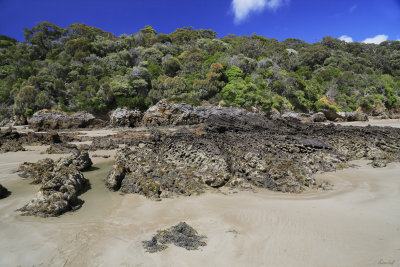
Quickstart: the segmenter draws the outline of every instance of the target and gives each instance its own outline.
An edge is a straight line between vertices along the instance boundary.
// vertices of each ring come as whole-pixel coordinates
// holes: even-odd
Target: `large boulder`
[[[110,114],[110,124],[115,127],[135,127],[140,126],[143,114],[141,112],[137,110],[130,110],[126,108],[119,108],[115,110]]]
[[[368,121],[368,115],[364,113],[350,112],[338,112],[338,116],[339,114],[344,120],[345,121],[349,121],[347,122],[354,121]]]
[[[51,129],[60,129],[83,128],[90,128],[103,126],[105,125],[104,121],[97,119],[91,114],[86,111],[69,114],[64,112],[58,111],[41,110],[33,114],[32,118],[28,122],[29,128],[39,131]]]
[[[201,118],[199,118],[199,114],[194,114],[194,108],[187,104],[171,104],[164,100],[160,100],[157,104],[150,108],[144,113],[142,121],[144,126],[155,126],[178,125],[186,125],[197,124],[201,122]]]
[[[340,122],[353,121],[368,121],[368,115],[364,113],[354,112],[339,112],[331,110],[325,110],[323,112],[327,120],[332,121]]]

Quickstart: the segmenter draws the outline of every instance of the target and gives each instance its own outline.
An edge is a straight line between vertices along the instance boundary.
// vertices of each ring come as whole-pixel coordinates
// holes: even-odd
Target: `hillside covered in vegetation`
[[[310,44],[298,39],[287,39],[281,42],[260,35],[242,36],[229,35],[219,39],[214,31],[188,27],[180,28],[169,34],[157,33],[151,26],[146,26],[137,33],[117,37],[110,33],[93,27],[75,23],[64,29],[48,22],[43,22],[30,29],[24,29],[25,41],[21,43],[7,36],[0,36],[0,120],[16,115],[22,121],[39,109],[54,109],[66,111],[86,110],[101,115],[117,107],[127,106],[133,109],[144,110],[164,97],[173,102],[184,102],[194,105],[200,105],[205,102],[216,105],[244,107],[256,107],[263,110],[276,109],[280,111],[291,110],[306,112],[334,109],[344,111],[362,110],[368,114],[376,110],[400,111],[400,41],[386,41],[380,44],[349,43],[330,37],[324,37],[321,42]]]

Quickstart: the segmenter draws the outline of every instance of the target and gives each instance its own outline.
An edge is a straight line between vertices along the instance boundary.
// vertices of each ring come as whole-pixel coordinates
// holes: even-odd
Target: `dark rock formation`
[[[140,126],[143,114],[140,111],[136,110],[130,110],[126,108],[119,108],[115,110],[110,114],[110,122],[112,126],[117,127],[133,127]]]
[[[6,197],[10,195],[10,192],[4,187],[0,184],[0,199],[6,198]]]
[[[50,159],[41,160],[36,163],[23,163],[18,170],[21,177],[33,179],[33,183],[38,183],[42,184],[38,193],[35,198],[18,210],[24,215],[34,215],[46,217],[49,216],[57,216],[67,211],[76,209],[80,207],[82,203],[77,197],[85,188],[89,184],[80,171],[87,170],[92,164],[87,152],[82,152],[78,151],[70,157],[62,158],[58,161],[54,161]]]
[[[400,158],[400,129],[373,127],[347,127],[309,123],[301,123],[296,120],[270,120],[266,116],[239,110],[234,112],[224,109],[207,117],[203,123],[196,128],[185,128],[173,134],[154,132],[147,138],[136,138],[132,140],[130,149],[120,150],[116,156],[116,162],[106,180],[106,184],[108,188],[126,193],[138,193],[153,199],[158,199],[172,195],[189,195],[201,193],[208,188],[218,188],[224,186],[244,188],[261,187],[276,191],[291,192],[300,192],[306,188],[317,186],[312,175],[318,171],[331,171],[347,166],[348,160],[363,159],[393,161]]]
[[[87,112],[80,112],[74,113],[70,115],[64,112],[58,111],[41,110],[33,114],[32,118],[28,121],[29,125],[29,128],[33,129],[36,131],[41,131],[51,129],[60,129],[83,128],[89,128],[105,126],[104,122],[96,118],[91,114]]]
[[[195,250],[202,246],[207,246],[206,242],[204,242],[205,236],[199,236],[196,230],[184,222],[180,222],[180,223],[168,229],[160,231],[149,241],[143,241],[143,246],[146,250],[148,252],[152,253],[161,251],[167,248],[167,244],[173,244],[179,247],[182,247],[188,250]]]

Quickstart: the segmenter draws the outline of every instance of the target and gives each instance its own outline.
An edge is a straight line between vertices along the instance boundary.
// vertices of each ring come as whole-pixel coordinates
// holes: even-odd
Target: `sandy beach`
[[[333,266],[400,266],[400,163],[392,163],[385,168],[374,169],[364,161],[352,162],[353,167],[332,173],[318,174],[316,179],[330,181],[334,186],[333,190],[309,192],[301,194],[283,194],[259,189],[255,192],[230,190],[224,193],[210,192],[199,196],[168,199],[156,202],[137,195],[123,195],[106,190],[103,180],[112,164],[112,159],[94,158],[94,169],[84,173],[92,188],[79,197],[85,201],[81,209],[56,218],[21,217],[15,210],[31,199],[38,190],[38,186],[32,184],[13,173],[21,162],[52,156],[56,158],[61,156],[40,154],[44,147],[29,147],[30,151],[0,154],[1,183],[12,191],[12,195],[0,201],[0,266]],[[196,252],[173,246],[159,253],[149,254],[143,249],[141,241],[150,239],[156,231],[176,224],[183,220],[207,237],[207,245]],[[96,151],[96,153],[113,155],[115,151]]]

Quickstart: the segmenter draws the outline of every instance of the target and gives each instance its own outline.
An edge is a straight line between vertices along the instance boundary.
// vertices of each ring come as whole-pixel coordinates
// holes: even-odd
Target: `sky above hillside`
[[[140,1],[130,0],[72,0],[66,1],[56,0],[0,0],[0,34],[10,36],[23,41],[23,27],[31,28],[42,20],[52,22],[62,27],[66,27],[74,22],[83,23],[111,32],[118,36],[124,33],[131,34],[138,31],[146,25],[150,25],[158,32],[168,33],[185,26],[192,26],[196,28],[212,29],[219,33],[219,38],[228,34],[245,35],[250,35],[254,33],[271,38],[276,38],[281,41],[287,38],[297,38],[310,42],[320,41],[324,36],[330,36],[348,41],[367,42],[378,43],[387,40],[400,40],[400,0],[337,0],[333,1],[323,0],[151,0]]]

